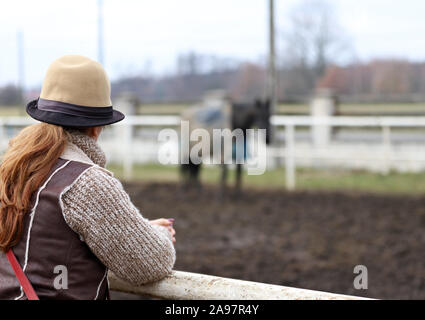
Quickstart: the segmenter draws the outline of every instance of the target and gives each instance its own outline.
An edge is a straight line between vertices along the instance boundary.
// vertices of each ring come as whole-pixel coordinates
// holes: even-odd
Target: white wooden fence
[[[286,186],[289,191],[295,189],[296,181],[295,174],[296,170],[295,159],[296,157],[295,152],[296,148],[295,139],[295,133],[296,127],[304,126],[311,127],[317,126],[340,127],[359,127],[380,128],[382,133],[382,150],[385,150],[383,160],[387,161],[391,154],[391,128],[416,128],[418,127],[425,128],[425,117],[345,117],[341,116],[337,117],[331,117],[315,118],[308,116],[274,116],[271,120],[272,124],[276,127],[280,126],[285,127],[285,136],[286,144],[284,156],[286,160],[285,166],[286,168]],[[328,156],[333,157],[330,153]],[[347,161],[352,159],[346,158]]]
[[[300,149],[296,142],[295,134],[297,127],[308,127],[312,128],[316,126],[339,127],[358,127],[379,128],[382,133],[382,158],[378,161],[388,162],[392,155],[391,136],[391,132],[392,128],[425,128],[425,117],[330,117],[316,118],[308,116],[273,116],[271,120],[273,126],[277,128],[285,128],[285,142],[282,146],[274,145],[270,150],[277,156],[285,159],[285,176],[287,189],[291,190],[295,189],[296,183],[296,160],[303,156],[297,155],[295,151]],[[128,116],[125,120],[112,126],[116,131],[105,138],[105,143],[108,139],[111,143],[107,149],[112,153],[117,152],[124,166],[124,174],[126,178],[131,178],[133,165],[136,160],[134,154],[134,127],[156,127],[160,128],[169,127],[177,127],[180,123],[180,116]],[[10,137],[7,133],[6,129],[23,127],[35,123],[35,121],[27,117],[8,117],[6,118],[0,118],[0,151],[4,150]],[[324,157],[335,158],[335,155],[325,149],[325,152],[320,153],[320,157]],[[418,161],[422,161],[425,167],[425,149],[423,150],[424,158],[418,157]],[[413,145],[413,154],[418,152]],[[338,155],[338,160],[344,160],[344,158]],[[376,161],[377,159],[370,158],[369,161]],[[347,156],[346,161],[353,160]]]

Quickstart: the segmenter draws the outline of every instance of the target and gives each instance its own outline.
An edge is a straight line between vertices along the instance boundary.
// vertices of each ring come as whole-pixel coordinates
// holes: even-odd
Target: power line
[[[24,36],[22,30],[18,30],[17,35],[17,48],[18,48],[17,52],[18,68],[18,85],[21,89],[23,92],[25,88],[25,82],[24,61]]]
[[[98,62],[103,65],[104,65],[104,37],[103,16],[103,0],[98,0]]]

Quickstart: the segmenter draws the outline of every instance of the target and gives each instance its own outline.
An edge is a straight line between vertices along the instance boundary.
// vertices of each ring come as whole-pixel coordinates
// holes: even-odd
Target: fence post
[[[118,106],[119,110],[125,114],[127,118],[124,122],[117,126],[121,128],[120,132],[122,132],[123,137],[123,141],[117,141],[118,144],[123,144],[120,149],[122,153],[123,175],[124,179],[128,180],[132,178],[133,170],[133,143],[133,123],[130,118],[137,113],[137,107],[139,104],[139,100],[133,93],[129,92],[122,92],[115,102],[114,105]]]
[[[319,89],[314,97],[311,102],[311,115],[313,119],[326,119],[334,115],[336,111],[336,107],[338,102],[335,93],[330,89]],[[321,124],[319,125],[311,125],[311,131],[313,144],[315,148],[326,148],[329,144],[331,140],[332,136],[332,127],[328,124]]]
[[[390,126],[386,125],[382,125],[382,136],[384,163],[383,168],[383,172],[384,174],[388,174],[390,172],[391,168],[392,146],[391,143],[391,130]]]
[[[129,180],[132,178],[133,174],[133,154],[132,149],[133,141],[133,122],[132,124],[130,120],[128,123],[123,124],[124,139],[123,144],[124,142],[125,146],[123,149],[125,154],[124,153],[123,160],[123,175],[125,180]]]
[[[295,127],[292,123],[285,126],[285,140],[286,144],[285,153],[285,160],[286,186],[287,190],[291,191],[295,189],[296,185],[296,181],[295,172],[296,168],[295,161]]]

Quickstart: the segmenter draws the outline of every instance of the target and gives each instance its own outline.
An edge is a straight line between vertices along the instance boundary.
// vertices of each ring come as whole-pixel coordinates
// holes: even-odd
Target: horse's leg
[[[180,171],[179,169],[180,175],[180,181],[182,186],[186,186],[188,183],[188,165],[186,164],[181,164],[180,167]]]
[[[227,192],[227,183],[228,169],[227,164],[221,164],[222,173],[221,176],[221,180],[220,197],[223,200]]]
[[[184,163],[180,164],[180,181],[178,191],[179,198],[180,197],[184,198],[187,194],[188,187],[190,187],[190,182],[191,184],[190,177],[190,168],[189,164],[185,164]]]
[[[236,196],[239,196],[241,193],[242,174],[242,164],[236,164],[236,177],[235,188]]]
[[[200,175],[202,163],[200,164],[192,164],[193,166],[192,174],[193,179],[193,183],[196,187],[200,188],[198,189],[199,191],[202,186],[200,180]]]

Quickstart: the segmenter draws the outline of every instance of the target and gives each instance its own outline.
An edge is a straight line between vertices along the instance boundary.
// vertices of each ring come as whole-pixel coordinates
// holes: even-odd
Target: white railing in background
[[[334,117],[315,118],[308,116],[278,116],[271,117],[271,122],[274,127],[285,127],[285,146],[280,149],[285,151],[278,154],[285,159],[285,170],[286,188],[289,190],[294,190],[296,185],[296,142],[295,131],[297,127],[311,127],[318,126],[341,127],[367,127],[380,128],[382,135],[382,145],[384,152],[383,160],[370,158],[369,161],[380,161],[387,162],[391,155],[391,127],[399,127],[408,128],[419,127],[425,128],[425,117],[344,117],[346,116]],[[180,123],[180,117],[176,116],[130,116],[118,125],[124,126],[126,133],[122,135],[129,140],[127,145],[131,146],[132,128],[136,126],[166,127],[164,126],[177,127]],[[129,179],[132,173],[133,161],[132,156],[123,159],[124,165],[124,176]],[[335,159],[335,155],[329,154],[326,156]]]
[[[361,300],[366,299],[360,297],[310,290],[253,282],[193,273],[177,271],[173,271],[171,275],[157,282],[140,286],[133,286],[118,278],[110,271],[108,277],[111,290],[135,294],[146,297],[150,297],[163,299],[184,300]]]
[[[295,133],[297,127],[313,127],[317,126],[340,127],[368,127],[379,128],[382,133],[382,144],[384,152],[384,162],[391,154],[391,128],[401,127],[406,128],[425,128],[425,117],[347,117],[343,116],[335,117],[314,118],[309,116],[279,116],[272,116],[271,122],[274,127],[285,128],[285,146],[275,146],[279,151],[276,155],[285,159],[285,172],[286,186],[289,191],[295,189],[296,183],[296,156],[295,152],[297,148]],[[134,141],[134,127],[177,127],[180,123],[180,116],[159,116],[127,116],[125,120],[112,126],[116,131],[113,135],[113,145],[109,149],[120,149],[120,158],[124,167],[124,178],[131,178],[134,161],[132,146]],[[7,144],[7,140],[12,138],[5,133],[5,128],[9,128],[14,127],[18,128],[35,123],[35,121],[27,117],[6,117],[0,119],[0,149],[3,151]],[[343,160],[343,158],[327,153],[326,157]],[[370,159],[370,161],[376,161],[376,159]],[[319,156],[323,157],[323,153]]]
[[[425,127],[425,117],[409,117],[405,116],[401,117],[394,117],[384,116],[380,117],[360,116],[353,117],[343,116],[326,117],[320,118],[315,118],[308,116],[273,116],[271,120],[272,124],[276,126],[285,126],[289,125],[298,126],[304,126],[323,125],[347,127],[421,127]]]
[[[289,190],[294,190],[296,185],[296,179],[295,175],[296,171],[295,158],[295,131],[296,127],[303,126],[313,127],[316,126],[341,127],[377,127],[381,129],[382,135],[382,144],[387,159],[391,153],[391,127],[405,128],[420,127],[425,128],[425,117],[348,117],[344,116],[316,118],[309,116],[273,116],[271,120],[272,125],[276,127],[280,126],[285,127],[285,135],[286,145],[285,152],[286,188]]]

